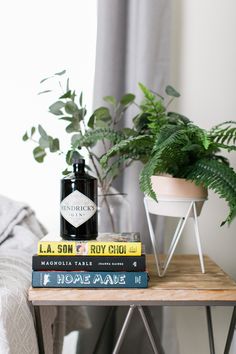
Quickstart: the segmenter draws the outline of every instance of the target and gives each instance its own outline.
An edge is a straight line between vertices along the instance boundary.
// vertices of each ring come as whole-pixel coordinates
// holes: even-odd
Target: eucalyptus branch
[[[166,112],[167,110],[167,109],[171,104],[174,100],[175,98],[176,97],[172,97],[169,101],[166,106]]]
[[[66,93],[65,92],[61,83],[61,81],[59,81],[59,85],[62,91],[62,94]]]
[[[105,141],[106,140],[102,139],[103,149],[104,147],[104,153],[107,153],[107,149],[108,150],[106,146]]]
[[[29,140],[37,144],[39,144],[39,141],[36,140],[31,137],[29,137]]]
[[[97,175],[99,182],[101,186],[102,189],[103,183],[102,178],[96,164],[94,160],[94,154],[87,148],[86,148],[89,154],[89,156],[91,160],[93,166]]]
[[[99,171],[94,160],[94,157],[92,153],[91,155],[89,150],[88,149],[92,163],[97,175],[99,182],[101,186],[102,193],[104,194],[103,197],[104,201],[106,205],[107,209],[111,222],[112,230],[115,230],[115,226],[113,217],[110,206],[108,202],[107,198],[105,194],[107,190],[104,187],[104,185]]]

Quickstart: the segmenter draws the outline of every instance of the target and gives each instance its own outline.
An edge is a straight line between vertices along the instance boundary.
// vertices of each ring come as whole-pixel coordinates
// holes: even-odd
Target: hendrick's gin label
[[[96,239],[97,235],[97,179],[86,173],[84,169],[85,165],[84,159],[79,159],[73,163],[73,174],[61,179],[61,202],[60,206],[61,214],[61,237],[68,240],[85,240]]]

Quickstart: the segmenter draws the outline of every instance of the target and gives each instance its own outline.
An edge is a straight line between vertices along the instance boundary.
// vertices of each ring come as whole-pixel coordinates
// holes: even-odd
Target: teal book
[[[39,288],[37,287],[48,288],[148,288],[148,272],[94,272],[72,271],[68,272],[64,271],[32,271],[32,287]]]

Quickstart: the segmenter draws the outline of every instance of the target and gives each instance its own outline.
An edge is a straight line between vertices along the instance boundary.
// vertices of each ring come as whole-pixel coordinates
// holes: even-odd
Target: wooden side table
[[[34,307],[36,316],[36,328],[39,342],[40,354],[44,354],[44,350],[41,326],[40,311],[40,306],[56,305],[57,306],[83,305],[92,306],[130,306],[118,339],[112,354],[117,354],[120,348],[134,311],[136,309],[138,310],[142,319],[154,353],[164,354],[160,339],[151,322],[151,317],[148,312],[146,306],[202,306],[206,307],[210,353],[214,354],[215,352],[213,331],[211,313],[211,306],[233,306],[233,311],[225,347],[224,354],[228,354],[233,336],[236,319],[236,283],[224,272],[208,257],[204,255],[204,262],[206,271],[203,275],[199,268],[199,261],[198,256],[192,255],[175,255],[164,278],[157,277],[155,261],[153,256],[148,256],[147,261],[148,269],[150,276],[149,288],[145,289],[65,289],[29,288],[29,301],[31,301]]]

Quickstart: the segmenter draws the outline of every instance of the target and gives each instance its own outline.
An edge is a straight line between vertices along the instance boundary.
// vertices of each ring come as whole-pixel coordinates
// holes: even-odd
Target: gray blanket
[[[27,293],[31,283],[31,259],[36,250],[38,240],[45,235],[46,231],[36,218],[34,213],[27,204],[14,201],[0,195],[0,354],[38,354],[38,348],[32,313],[32,308],[27,299]],[[83,307],[59,307],[52,306],[41,309],[44,337],[46,350],[46,354],[57,354],[61,353],[63,341],[63,336],[71,331],[89,327],[90,323],[86,311]]]

